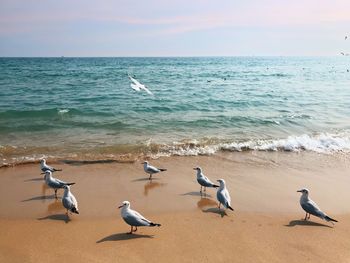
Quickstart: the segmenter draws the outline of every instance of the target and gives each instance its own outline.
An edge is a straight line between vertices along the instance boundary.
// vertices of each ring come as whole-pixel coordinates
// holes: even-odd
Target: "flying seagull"
[[[218,179],[220,180],[216,180],[220,183],[220,185],[217,191],[217,199],[219,202],[219,210],[221,204],[225,207],[223,208],[228,208],[233,211],[235,210],[231,207],[231,199],[228,191],[226,187],[225,180],[223,179]]]
[[[149,180],[152,180],[152,175],[160,172],[167,171],[167,169],[159,168],[157,168],[148,164],[150,163],[147,161],[145,161],[141,164],[144,164],[144,170],[146,173],[150,175]]]
[[[40,162],[40,168],[42,172],[46,172],[47,170],[53,172],[58,171],[62,171],[62,169],[57,169],[46,164],[46,160],[45,159],[41,159]]]
[[[206,187],[211,187],[216,188],[220,186],[216,185],[209,180],[202,172],[202,169],[199,167],[197,167],[192,169],[197,170],[197,182],[201,185],[200,192],[201,194],[202,192],[202,187],[204,187],[204,191],[206,192]]]
[[[347,40],[348,36],[345,36],[345,40]]]
[[[74,182],[72,183],[68,183],[60,180],[53,177],[52,176],[52,172],[48,170],[45,173],[45,181],[46,183],[49,187],[54,189],[55,193],[55,197],[57,200],[57,190],[63,188],[65,187],[63,186],[69,185],[67,186],[75,184]]]
[[[333,219],[328,216],[323,212],[320,209],[315,202],[310,199],[309,196],[309,190],[305,188],[302,189],[297,191],[298,192],[302,193],[300,200],[300,204],[303,209],[306,213],[304,221],[310,219],[310,216],[313,215],[327,221],[328,222],[330,221],[333,225],[334,223],[332,222],[338,222],[337,220]]]
[[[64,190],[64,194],[62,199],[62,203],[63,205],[67,210],[67,217],[68,215],[68,211],[72,212],[73,213],[79,214],[78,208],[78,204],[76,199],[74,195],[70,192],[70,187],[67,185],[65,185],[63,186]]]
[[[130,76],[128,76],[132,83],[130,84],[131,88],[135,90],[135,91],[139,91],[143,90],[147,92],[148,94],[153,95],[153,93],[143,84],[142,84],[137,80],[129,75]]]
[[[131,231],[127,233],[129,234],[133,234],[132,233],[137,231],[137,227],[140,226],[147,226],[152,227],[157,226],[161,226],[161,224],[151,222],[151,221],[143,217],[141,214],[134,210],[130,209],[130,202],[128,201],[124,201],[121,206],[117,207],[120,209],[121,207],[121,215],[125,222],[131,226]],[[135,227],[135,230],[132,228]]]

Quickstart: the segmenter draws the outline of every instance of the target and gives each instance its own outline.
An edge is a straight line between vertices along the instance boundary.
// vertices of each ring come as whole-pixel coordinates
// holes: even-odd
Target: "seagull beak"
[[[302,190],[297,190],[297,192],[302,192]]]
[[[197,168],[193,168],[193,170],[197,170]]]
[[[41,174],[45,174],[43,171]]]
[[[118,207],[118,209],[122,208],[124,205],[122,205]]]

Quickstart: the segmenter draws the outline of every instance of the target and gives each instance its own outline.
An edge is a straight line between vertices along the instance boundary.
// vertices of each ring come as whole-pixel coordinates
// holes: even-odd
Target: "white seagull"
[[[120,209],[121,207],[121,215],[125,222],[131,226],[131,231],[127,233],[129,234],[133,234],[132,233],[137,231],[137,227],[140,226],[147,226],[151,227],[156,226],[161,226],[161,224],[155,223],[152,222],[141,215],[141,214],[134,210],[130,209],[130,202],[128,201],[124,201],[121,206],[117,207]],[[135,230],[133,230],[133,227],[135,227]]]
[[[57,190],[63,188],[65,187],[63,186],[67,186],[75,184],[76,183],[68,183],[60,180],[53,177],[52,176],[52,172],[48,170],[45,173],[45,181],[46,183],[49,187],[54,189],[55,193],[55,197],[57,200]]]
[[[231,206],[231,199],[228,191],[226,187],[224,179],[218,179],[220,180],[216,180],[220,183],[220,185],[217,191],[217,199],[219,202],[219,210],[221,204],[225,207],[223,208],[228,208],[233,211],[234,210]]]
[[[130,76],[128,76],[132,83],[130,83],[131,88],[135,90],[135,91],[139,91],[143,90],[147,92],[148,94],[153,95],[153,93],[143,84],[142,84],[137,80],[129,75]]]
[[[68,215],[68,211],[72,212],[73,213],[79,214],[78,208],[78,204],[76,199],[74,195],[70,192],[70,188],[68,185],[64,185],[64,194],[62,199],[62,203],[63,205],[67,210],[67,217]]]
[[[167,169],[159,168],[157,168],[148,164],[150,163],[147,161],[145,161],[141,164],[144,164],[144,170],[146,173],[150,175],[149,180],[152,180],[152,175],[160,172],[167,171]]]
[[[216,188],[220,186],[216,185],[209,180],[202,172],[202,169],[199,167],[197,167],[192,169],[197,170],[197,182],[201,185],[200,192],[201,194],[202,192],[202,187],[204,187],[204,191],[206,192],[206,187],[211,187]]]
[[[62,171],[62,169],[57,169],[53,167],[46,164],[46,160],[45,159],[41,159],[40,162],[40,168],[42,172],[46,172],[48,170],[52,172],[58,171]]]
[[[310,199],[309,196],[309,190],[305,188],[301,188],[303,189],[296,191],[302,193],[300,200],[300,204],[303,209],[306,213],[304,221],[310,219],[310,215],[313,215],[327,221],[328,222],[330,221],[333,225],[334,223],[332,222],[338,222],[337,220],[333,219],[328,216],[322,211],[320,209],[315,202]]]

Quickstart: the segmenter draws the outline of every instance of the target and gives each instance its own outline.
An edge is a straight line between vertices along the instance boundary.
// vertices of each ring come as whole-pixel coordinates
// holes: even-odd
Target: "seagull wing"
[[[153,95],[153,94],[145,85],[141,85],[140,88],[147,92],[148,94]]]
[[[134,84],[138,86],[142,84],[137,80],[130,76],[129,77],[129,78]]]
[[[132,84],[131,82],[130,87],[136,91],[140,91],[140,87],[137,85],[133,83]]]
[[[160,170],[157,168],[153,166],[149,165],[147,168],[147,172],[150,173],[158,173]]]
[[[314,201],[310,200],[309,201],[301,204],[302,208],[308,213],[321,218],[323,219],[326,216],[324,212],[323,213]]]

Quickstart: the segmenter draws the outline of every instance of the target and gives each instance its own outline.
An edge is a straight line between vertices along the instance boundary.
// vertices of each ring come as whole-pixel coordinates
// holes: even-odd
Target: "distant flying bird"
[[[197,170],[197,182],[201,185],[200,192],[201,194],[202,192],[202,187],[204,187],[204,191],[206,192],[206,187],[209,187],[216,188],[220,186],[216,185],[209,180],[202,172],[202,169],[199,167],[197,167],[192,169]]]
[[[148,94],[153,95],[153,93],[143,84],[142,84],[137,80],[129,75],[130,76],[128,76],[132,83],[130,83],[131,88],[135,90],[135,91],[139,91],[143,90],[147,92]]]
[[[150,163],[147,161],[146,161],[141,164],[144,164],[144,171],[148,174],[150,175],[149,180],[152,180],[152,175],[160,172],[167,171],[167,169],[159,168],[157,168],[148,164]]]
[[[345,36],[345,40],[347,40],[348,36]]]
[[[63,205],[67,210],[67,217],[68,215],[68,211],[72,212],[73,213],[79,214],[78,208],[78,204],[76,199],[74,195],[70,192],[70,188],[68,185],[64,185],[64,194],[62,199],[62,203]]]
[[[55,197],[57,200],[57,190],[60,189],[64,188],[67,185],[72,185],[76,183],[68,183],[60,180],[53,177],[52,176],[52,172],[48,170],[45,173],[45,181],[47,185],[48,186],[53,189],[54,189],[55,193]]]
[[[323,212],[320,209],[315,202],[310,199],[309,196],[309,190],[305,188],[302,189],[297,191],[298,192],[302,193],[300,200],[300,204],[303,209],[306,213],[304,221],[310,219],[310,215],[313,215],[327,221],[328,222],[330,221],[333,225],[334,223],[332,222],[338,222],[337,220],[333,219],[328,216]]]
[[[219,210],[221,204],[225,207],[223,208],[228,208],[233,211],[234,210],[231,206],[231,198],[229,193],[226,187],[226,185],[224,179],[218,179],[220,180],[216,180],[220,183],[220,186],[217,191],[217,199],[219,202]]]
[[[340,52],[340,54],[344,56],[346,54],[344,52]]]
[[[40,162],[40,168],[42,172],[46,172],[48,170],[52,172],[58,171],[62,171],[62,169],[57,169],[53,167],[46,164],[46,160],[45,159],[41,159]]]
[[[121,207],[121,215],[124,221],[131,226],[131,231],[127,233],[129,234],[133,234],[132,233],[137,231],[137,227],[140,226],[147,226],[152,227],[157,226],[161,226],[161,224],[155,223],[152,222],[141,215],[141,214],[134,210],[130,209],[130,202],[128,201],[124,201],[121,206],[117,207],[120,209]],[[133,230],[133,227],[135,227],[135,230]]]

